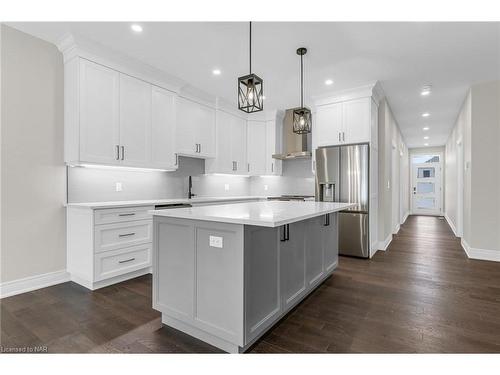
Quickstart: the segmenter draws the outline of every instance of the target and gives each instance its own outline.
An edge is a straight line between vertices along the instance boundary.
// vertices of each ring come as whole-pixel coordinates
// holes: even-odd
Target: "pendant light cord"
[[[250,75],[252,72],[252,23],[250,20],[249,25],[249,36],[250,34],[249,41],[249,57]]]
[[[303,54],[301,54],[301,108],[305,107],[303,105]]]

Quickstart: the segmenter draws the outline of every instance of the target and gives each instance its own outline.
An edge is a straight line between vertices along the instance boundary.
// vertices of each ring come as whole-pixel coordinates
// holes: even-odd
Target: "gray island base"
[[[179,330],[230,353],[241,353],[247,349],[275,323],[331,275],[338,263],[338,237],[337,212],[351,206],[350,204],[314,202],[252,202],[230,205],[186,208],[153,212],[154,216],[153,289],[153,308],[162,313],[162,323]]]

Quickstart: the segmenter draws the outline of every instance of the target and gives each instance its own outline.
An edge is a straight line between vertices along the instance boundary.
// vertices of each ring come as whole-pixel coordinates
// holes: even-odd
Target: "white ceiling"
[[[259,22],[253,24],[253,71],[264,79],[267,108],[290,108],[299,104],[299,61],[295,49],[302,46],[309,48],[305,60],[307,96],[314,96],[358,86],[378,80],[382,85],[394,114],[409,147],[421,147],[426,142],[431,146],[444,145],[451,130],[468,87],[473,83],[500,78],[500,23],[321,23]],[[205,91],[236,103],[237,77],[248,72],[248,23],[203,23],[181,22],[140,23],[144,29],[141,34],[132,33],[129,23],[103,22],[81,23],[10,23],[11,26],[54,43],[67,33],[72,32],[94,40],[172,74]],[[432,84],[432,94],[427,97],[420,97],[420,88],[426,84]],[[424,141],[422,128],[429,125],[429,141]],[[214,67],[222,70],[221,76],[212,76]],[[326,86],[323,82],[329,78],[334,80],[334,85]],[[420,116],[425,111],[432,115],[426,119]]]

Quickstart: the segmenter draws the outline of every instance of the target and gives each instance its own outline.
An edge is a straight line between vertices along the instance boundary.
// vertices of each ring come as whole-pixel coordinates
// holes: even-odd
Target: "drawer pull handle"
[[[136,214],[134,213],[122,213],[117,216],[133,216]]]
[[[119,237],[126,237],[135,235],[135,232],[130,232],[132,233],[119,234]]]
[[[126,260],[122,260],[117,263],[121,263],[119,264],[124,263],[130,262],[135,260],[135,256],[134,258],[131,258]]]

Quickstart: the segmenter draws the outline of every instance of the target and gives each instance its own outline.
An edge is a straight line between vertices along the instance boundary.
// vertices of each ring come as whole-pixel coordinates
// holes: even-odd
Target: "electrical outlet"
[[[209,238],[209,243],[210,247],[223,248],[223,237],[218,236],[214,236],[210,235]]]
[[[225,191],[229,191],[230,187],[229,184],[224,184],[224,189]]]
[[[267,191],[268,190],[268,186],[266,183],[264,186],[264,190]]]
[[[122,183],[120,182],[116,182],[115,185],[115,191],[118,192],[122,191]]]

